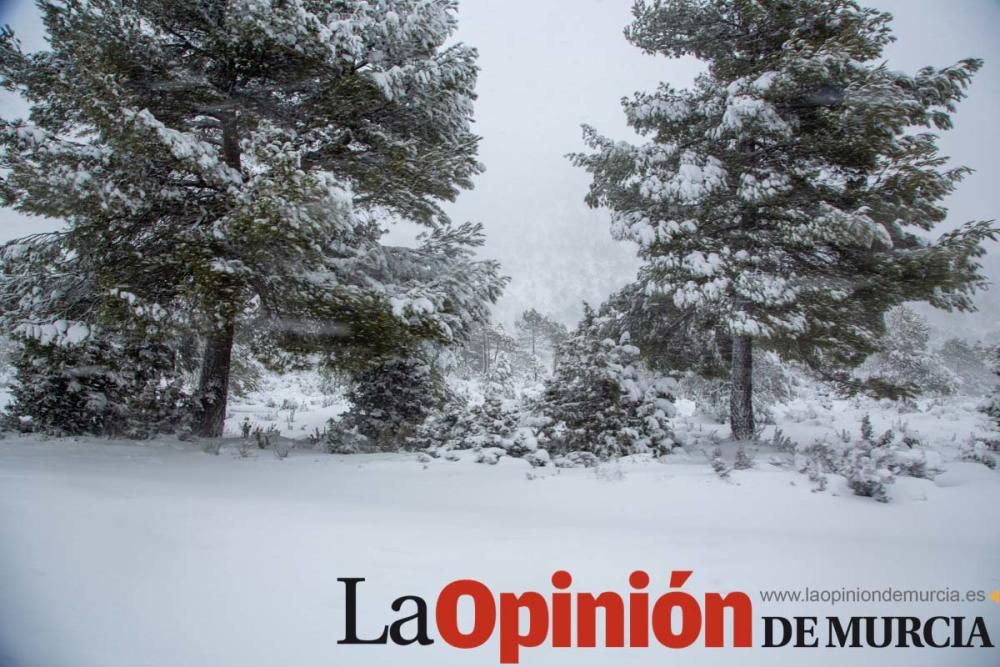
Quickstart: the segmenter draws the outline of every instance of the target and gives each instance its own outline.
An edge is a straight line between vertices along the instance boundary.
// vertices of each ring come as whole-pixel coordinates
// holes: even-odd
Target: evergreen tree
[[[751,372],[754,343],[800,359],[846,383],[845,373],[831,374],[830,369],[856,365],[875,348],[883,330],[882,313],[903,301],[926,301],[944,309],[972,309],[971,293],[983,282],[977,258],[983,254],[982,241],[996,238],[996,230],[985,222],[971,223],[930,243],[912,230],[929,231],[947,215],[941,203],[969,170],[945,167],[932,130],[950,128],[950,116],[982,61],[970,59],[942,69],[923,68],[913,76],[889,69],[880,58],[890,40],[890,16],[846,0],[638,0],[625,38],[646,52],[671,57],[694,56],[708,65],[689,91],[666,85],[623,102],[629,125],[650,141],[638,146],[612,141],[585,126],[585,138],[594,152],[572,157],[594,177],[587,203],[612,209],[614,236],[638,243],[645,280],[680,307],[713,312],[731,339],[731,423],[734,438],[747,439],[754,433]]]
[[[114,324],[105,320],[99,337],[93,334],[97,325],[87,324],[97,306],[92,274],[88,269],[89,256],[70,253],[62,246],[63,233],[34,235],[0,247],[0,318],[15,343],[12,358],[16,377],[7,416],[15,428],[61,435],[94,434],[144,438],[158,432],[170,432],[186,424],[191,402],[183,387],[182,374],[189,369],[166,312],[137,302],[134,294],[122,291],[109,291],[104,305],[108,321],[116,310],[129,309],[134,316]]]
[[[470,332],[466,341],[460,352],[465,364],[471,371],[480,375],[485,378],[489,376],[500,355],[504,353],[513,353],[517,347],[517,341],[507,333],[502,323],[493,322],[487,317],[477,321]]]
[[[540,356],[543,350],[550,352],[553,357],[553,368],[556,364],[558,347],[569,336],[565,326],[550,317],[539,313],[536,309],[532,308],[525,311],[520,315],[515,324],[519,344],[528,356],[532,379],[537,381],[539,372],[542,367],[540,360]]]
[[[942,358],[929,348],[930,328],[925,319],[909,307],[897,306],[885,314],[885,333],[880,341],[878,352],[868,359],[862,368],[863,372],[883,383],[904,389],[907,394],[931,393],[950,394],[958,388],[959,379],[945,364]]]
[[[202,348],[197,432],[211,437],[222,433],[234,336],[242,320],[263,321],[292,345],[345,341],[359,347],[384,343],[380,356],[417,338],[459,339],[466,332],[451,325],[466,318],[457,307],[476,288],[475,300],[495,298],[501,285],[494,266],[459,261],[449,268],[474,269],[471,276],[452,273],[429,284],[394,272],[401,253],[379,246],[382,220],[403,218],[428,226],[437,236],[427,243],[446,253],[477,235],[475,228],[452,230],[441,208],[482,169],[476,160],[477,138],[470,132],[476,51],[461,44],[445,45],[456,28],[455,0],[292,1],[197,0],[181,3],[158,0],[39,1],[51,50],[24,54],[9,27],[0,36],[0,85],[21,94],[32,106],[29,120],[3,120],[0,126],[0,202],[26,213],[66,219],[67,231],[51,238],[89,287],[80,320],[95,325],[156,308],[200,334]],[[45,323],[58,317],[58,309],[43,304],[62,299],[54,279],[32,294],[23,282],[5,285],[9,301],[31,296],[40,305],[31,313],[6,313],[11,328]],[[131,295],[123,313],[120,294]]]
[[[446,398],[443,382],[439,372],[420,350],[371,364],[354,373],[347,396],[352,405],[337,428],[331,432],[331,444],[341,444],[332,441],[343,435],[343,429],[352,430],[365,438],[366,448],[381,450],[395,450],[406,444],[406,439],[424,420],[431,411],[441,406]]]
[[[593,337],[595,313],[588,307],[578,329],[562,345],[561,362],[548,382],[539,406],[552,425],[544,433],[549,442],[546,446],[552,454],[559,455],[575,452],[587,452],[601,459],[646,452],[668,453],[674,444],[668,418],[674,415],[672,382],[663,378],[648,378],[639,371],[639,349],[630,344],[627,332],[617,340]]]
[[[991,419],[996,430],[1000,433],[1000,345],[991,351],[990,360],[994,376],[991,390],[988,396],[979,409]]]
[[[173,432],[182,423],[189,398],[184,392],[175,354],[169,346],[149,340],[128,340],[103,338],[66,344],[43,343],[37,340],[26,339],[14,361],[17,380],[12,389],[12,403],[6,417],[13,427],[19,430],[61,435],[95,434],[122,437],[145,438],[161,432]]]

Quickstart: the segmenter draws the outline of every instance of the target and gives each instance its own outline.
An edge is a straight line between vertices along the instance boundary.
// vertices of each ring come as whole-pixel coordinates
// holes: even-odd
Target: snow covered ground
[[[887,505],[854,496],[835,478],[825,492],[814,493],[804,475],[769,464],[767,451],[758,452],[756,467],[720,480],[700,455],[676,455],[662,462],[617,463],[593,469],[533,469],[521,460],[505,459],[493,466],[407,454],[335,456],[299,448],[282,461],[266,450],[239,456],[233,439],[214,457],[194,444],[170,439],[142,442],[7,436],[0,446],[0,666],[71,667],[342,665],[498,665],[497,635],[481,648],[461,652],[438,641],[430,647],[338,646],[344,631],[344,589],[337,577],[366,577],[360,589],[359,631],[368,636],[399,616],[388,608],[394,598],[413,593],[433,603],[444,584],[459,578],[479,579],[495,591],[553,591],[548,577],[559,568],[573,573],[575,591],[629,591],[627,576],[635,568],[649,571],[654,594],[666,593],[671,569],[695,571],[684,590],[700,598],[704,592],[742,590],[752,597],[755,615],[983,615],[995,641],[1000,640],[1000,603],[869,604],[765,604],[758,594],[761,589],[1000,589],[1000,475],[981,465],[950,460],[947,440],[966,438],[972,413],[952,405],[934,413],[877,414],[876,427],[904,420],[914,429],[937,433],[947,470],[933,480],[899,479]],[[1000,649],[704,649],[684,649],[523,649],[522,665],[1000,665]],[[830,405],[843,424],[812,404],[782,408],[779,422],[789,432],[856,430],[846,405]],[[233,421],[272,416],[251,401],[235,406]],[[296,414],[315,417],[333,404]],[[761,627],[755,621],[754,644],[761,644]]]

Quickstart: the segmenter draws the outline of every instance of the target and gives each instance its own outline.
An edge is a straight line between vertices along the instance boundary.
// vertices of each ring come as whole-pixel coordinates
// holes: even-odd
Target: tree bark
[[[224,324],[207,334],[199,384],[199,397],[201,401],[201,409],[194,430],[196,435],[204,437],[221,437],[224,429],[236,315],[230,312],[233,304],[224,304],[222,310],[226,312]],[[222,129],[222,154],[227,165],[236,170],[241,170],[241,158],[237,120],[235,113],[229,113],[220,118]],[[224,289],[219,299],[226,299]]]
[[[752,401],[752,338],[748,336],[734,336],[732,344],[731,389],[730,404],[730,422],[733,438],[737,440],[748,440],[753,438],[755,430],[755,424]]]
[[[195,429],[195,434],[204,437],[222,437],[226,412],[232,348],[235,329],[234,322],[230,319],[225,326],[208,336],[206,342],[199,386],[199,394],[201,401],[201,409]]]
[[[538,379],[538,373],[536,353],[536,332],[533,326],[531,332],[531,349],[532,359],[533,379],[536,383]]]
[[[228,166],[238,171],[241,171],[241,152],[239,142],[239,135],[236,115],[232,112],[223,116],[220,120],[222,128],[222,151],[224,160]]]
[[[484,325],[483,331],[482,360],[483,374],[488,376],[489,370],[489,348],[488,331]]]

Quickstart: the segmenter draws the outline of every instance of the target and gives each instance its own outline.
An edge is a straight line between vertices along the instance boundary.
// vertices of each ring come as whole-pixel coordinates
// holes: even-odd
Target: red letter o
[[[439,633],[443,641],[454,647],[465,649],[475,648],[485,643],[491,637],[496,621],[496,606],[490,589],[480,582],[473,580],[457,580],[444,587],[439,595],[436,605],[436,620]],[[463,634],[458,627],[458,600],[465,595],[472,597],[474,605],[474,627],[468,634]]]

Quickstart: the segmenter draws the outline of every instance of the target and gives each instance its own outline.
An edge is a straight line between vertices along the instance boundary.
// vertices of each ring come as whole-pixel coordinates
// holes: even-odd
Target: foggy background
[[[479,156],[487,171],[447,209],[456,222],[468,220],[484,223],[488,241],[481,254],[499,260],[512,281],[495,311],[498,319],[508,324],[524,309],[534,307],[572,325],[580,315],[584,299],[595,305],[634,277],[638,264],[632,246],[610,239],[607,212],[590,210],[583,202],[589,182],[589,174],[571,165],[564,155],[584,149],[579,125],[587,123],[615,139],[636,140],[626,126],[619,102],[636,91],[653,89],[660,80],[687,87],[702,67],[695,61],[646,56],[626,42],[621,32],[630,19],[631,0],[460,0],[458,39],[478,48],[480,72],[474,131],[482,137]],[[969,220],[992,219],[1000,214],[1000,123],[996,118],[1000,103],[1000,0],[873,0],[861,3],[893,12],[896,41],[885,53],[890,67],[912,73],[922,65],[945,66],[970,56],[986,60],[954,118],[955,128],[943,134],[940,144],[943,154],[975,170],[947,202],[950,212],[948,222],[934,231],[936,236]],[[952,314],[921,307],[942,336],[995,337],[1000,329],[1000,302],[993,291],[978,294],[979,313]],[[26,50],[45,48],[41,23],[33,3],[26,0],[0,1],[0,23],[11,24]],[[0,209],[0,241],[56,227],[57,222],[25,218],[9,209]],[[990,281],[1000,280],[1000,244],[991,244],[984,262]],[[0,98],[4,118],[23,115],[27,107],[5,92]],[[412,237],[412,230],[396,229],[388,237],[400,244]]]

